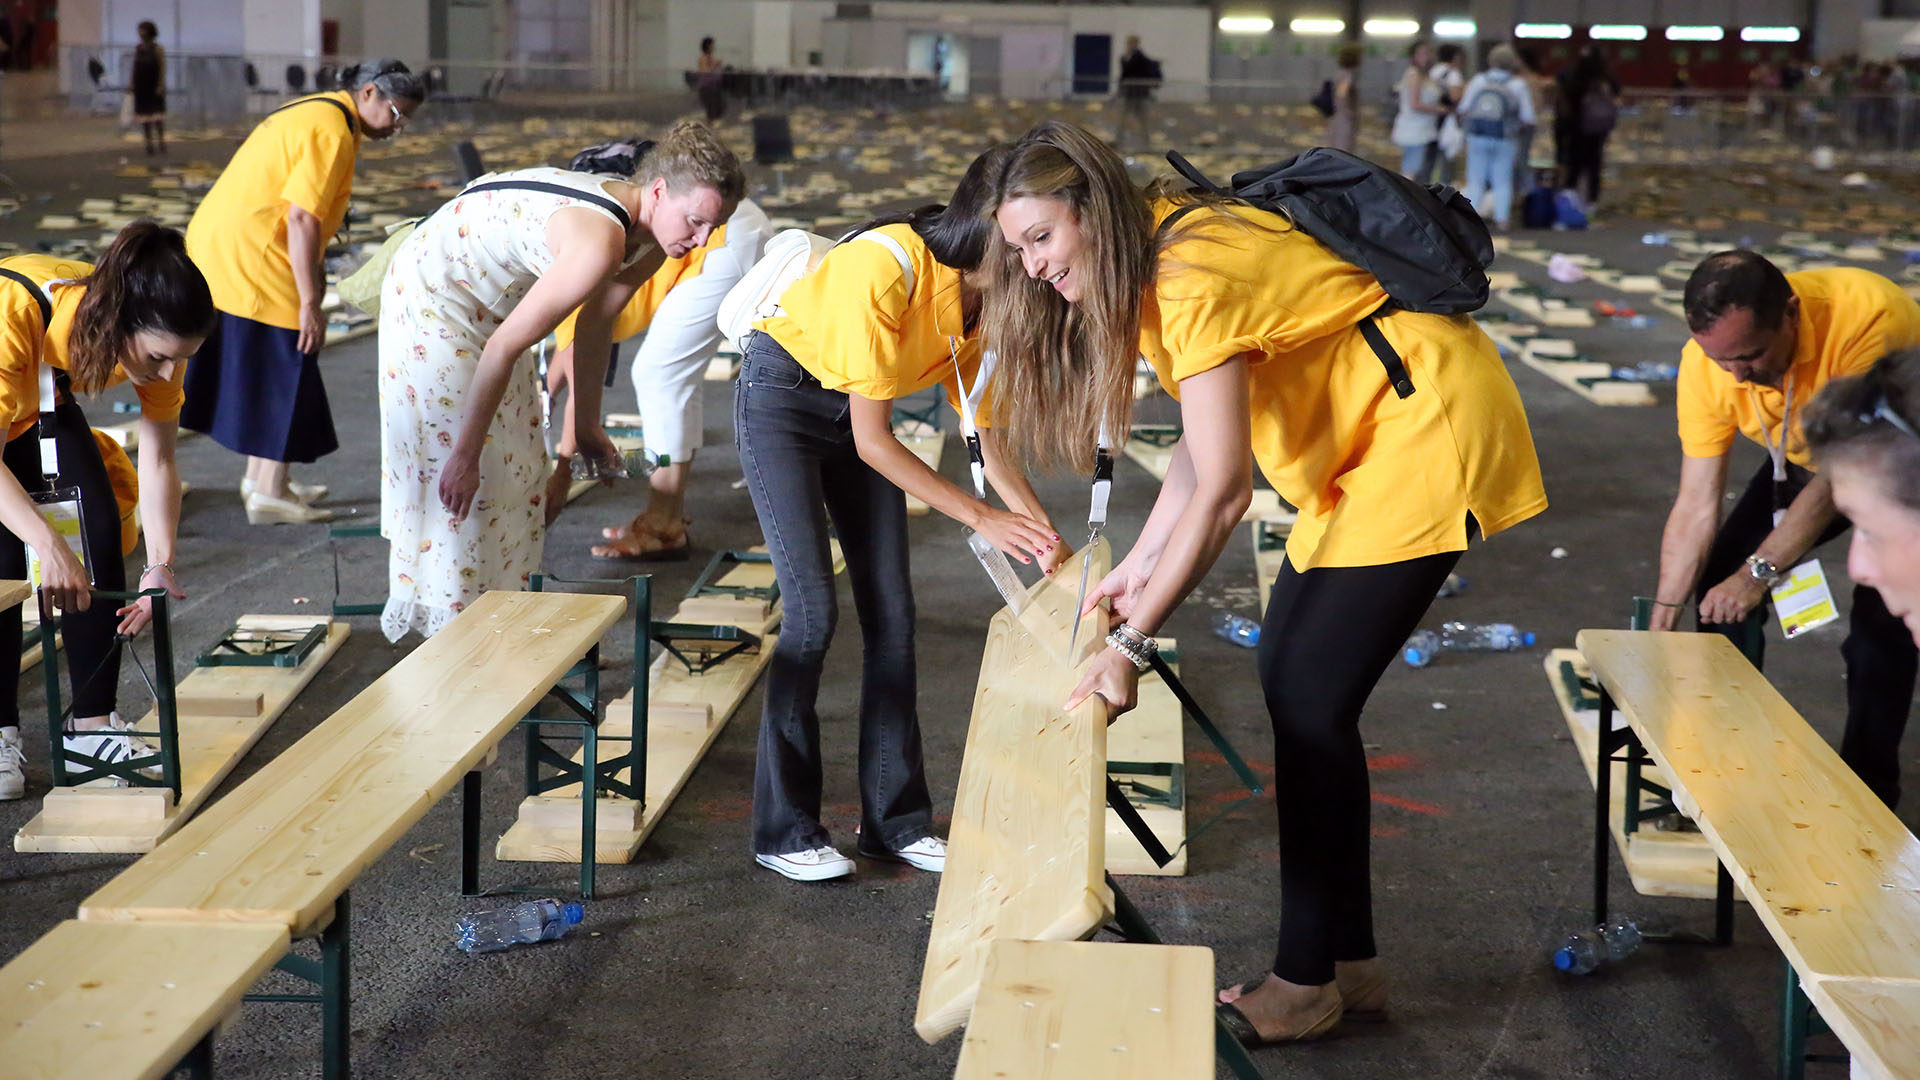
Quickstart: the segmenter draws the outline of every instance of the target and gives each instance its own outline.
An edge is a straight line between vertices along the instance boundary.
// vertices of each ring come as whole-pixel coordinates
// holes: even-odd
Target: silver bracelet
[[[142,571],[140,577],[144,578],[146,574],[156,569],[164,569],[171,575],[173,572],[170,562],[164,561],[160,563],[147,564]]]
[[[1133,664],[1138,672],[1145,672],[1152,667],[1151,659],[1157,650],[1150,641],[1145,645],[1139,644],[1122,635],[1118,627],[1106,636],[1106,643],[1125,657]]]

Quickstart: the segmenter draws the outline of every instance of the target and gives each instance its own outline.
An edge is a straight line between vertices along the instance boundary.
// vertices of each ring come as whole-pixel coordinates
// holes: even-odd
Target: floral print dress
[[[383,282],[378,341],[382,445],[381,533],[390,543],[389,591],[381,629],[394,642],[413,629],[430,637],[486,590],[523,590],[539,565],[544,541],[544,484],[550,469],[543,433],[538,373],[525,356],[516,366],[480,454],[478,490],[466,520],[456,526],[439,499],[438,484],[463,422],[468,391],[487,340],[552,262],[546,235],[548,219],[557,210],[577,205],[619,219],[587,196],[605,196],[604,179],[559,169],[537,168],[490,175],[475,183],[529,181],[581,191],[582,197],[525,189],[463,193],[424,220],[395,252]],[[628,267],[651,248],[643,244],[621,264]]]

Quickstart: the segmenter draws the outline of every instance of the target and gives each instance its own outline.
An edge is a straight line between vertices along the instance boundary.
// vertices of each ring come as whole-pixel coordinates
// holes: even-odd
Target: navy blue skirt
[[[187,366],[181,427],[208,434],[221,445],[240,454],[277,461],[309,463],[338,449],[338,442],[316,355],[298,352],[298,331],[272,326],[222,312],[215,329]]]

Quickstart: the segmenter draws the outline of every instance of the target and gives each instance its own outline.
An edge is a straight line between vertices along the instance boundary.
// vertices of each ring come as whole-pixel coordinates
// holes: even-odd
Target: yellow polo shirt
[[[756,322],[754,328],[769,334],[824,387],[877,400],[900,399],[940,382],[957,408],[959,397],[955,357],[969,389],[973,389],[982,354],[979,336],[964,335],[960,272],[938,262],[908,224],[894,224],[877,229],[902,244],[912,261],[915,273],[909,294],[897,256],[882,243],[857,239],[830,249],[817,268],[791,285],[779,300],[784,313]],[[980,426],[987,426],[987,405],[982,404]]]
[[[214,303],[220,312],[287,329],[298,329],[298,298],[287,243],[286,212],[294,204],[320,219],[322,245],[338,231],[345,217],[362,132],[350,91],[339,91],[296,100],[264,118],[238,149],[193,216],[186,233],[188,252],[208,281]]]
[[[84,285],[51,285],[55,281],[83,278],[94,270],[89,263],[37,254],[0,259],[0,267],[18,272],[39,284],[52,303],[52,324],[44,324],[37,301],[17,282],[0,277],[0,415],[8,424],[8,442],[32,428],[40,412],[39,368],[42,363],[61,370],[69,370],[69,339],[75,315],[86,292]],[[142,417],[160,422],[177,421],[184,399],[185,363],[176,364],[170,383],[136,386]],[[108,387],[127,382],[126,372],[116,363],[109,377]]]
[[[702,271],[708,253],[723,248],[725,244],[726,224],[714,228],[707,244],[693,249],[684,256],[666,259],[658,270],[640,286],[616,318],[612,329],[612,343],[618,344],[638,336],[646,330],[670,291],[681,282],[696,276]],[[578,310],[565,317],[554,332],[560,349],[570,348],[574,337]]]
[[[1230,212],[1274,231],[1205,222],[1204,209],[1182,220],[1200,227],[1162,254],[1158,281],[1142,310],[1141,349],[1169,393],[1178,398],[1180,381],[1250,352],[1250,414],[1253,456],[1276,491],[1301,511],[1286,548],[1294,568],[1381,565],[1466,548],[1469,512],[1487,537],[1543,511],[1547,498],[1519,394],[1491,341],[1467,318],[1393,311],[1379,315],[1378,326],[1404,362],[1416,392],[1403,400],[1390,387],[1383,365],[1358,331],[1358,323],[1387,300],[1379,283],[1276,215],[1248,208]],[[1163,199],[1153,206],[1156,223],[1175,208]]]
[[[1786,276],[1800,306],[1795,356],[1779,388],[1742,383],[1707,357],[1691,338],[1684,347],[1677,382],[1676,412],[1683,453],[1690,457],[1718,457],[1730,450],[1737,432],[1758,443],[1785,438],[1787,459],[1809,468],[1813,467],[1801,424],[1805,406],[1831,379],[1863,373],[1890,351],[1920,345],[1920,305],[1892,281],[1876,273],[1854,267],[1800,271]],[[1791,428],[1783,434],[1788,379],[1793,392]]]

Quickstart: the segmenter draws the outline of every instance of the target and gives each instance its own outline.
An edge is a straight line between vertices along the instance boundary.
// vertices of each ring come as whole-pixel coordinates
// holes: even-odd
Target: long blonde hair
[[[1188,190],[1173,180],[1157,181],[1144,191],[1133,183],[1120,156],[1089,131],[1063,121],[1046,121],[1016,141],[991,175],[985,213],[992,215],[1007,201],[1026,196],[1065,201],[1079,223],[1084,248],[1075,266],[1084,292],[1078,303],[1067,303],[1050,284],[1028,277],[1019,253],[1006,243],[989,244],[984,267],[989,277],[984,309],[985,345],[999,356],[995,379],[996,420],[1022,458],[1040,465],[1091,470],[1095,442],[1104,430],[1116,444],[1124,441],[1130,428],[1133,374],[1139,351],[1141,308],[1154,286],[1162,252],[1185,239],[1223,229],[1266,228],[1234,214],[1197,213],[1156,234],[1151,205],[1156,198],[1209,208],[1240,205],[1237,200]]]

